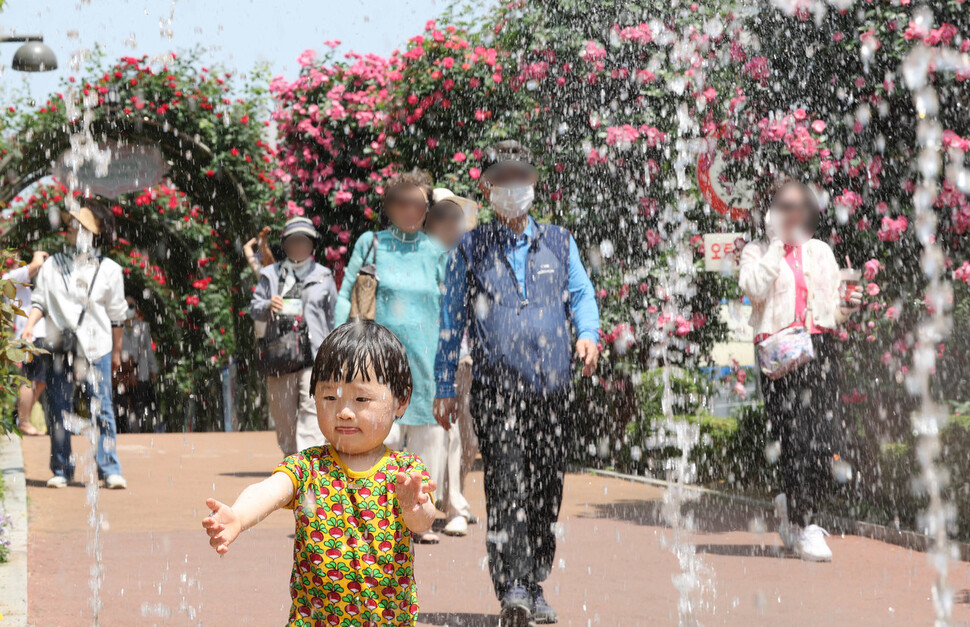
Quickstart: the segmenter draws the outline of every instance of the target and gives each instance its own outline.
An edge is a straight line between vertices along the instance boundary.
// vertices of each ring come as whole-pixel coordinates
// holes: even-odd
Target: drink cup
[[[841,281],[840,288],[840,294],[844,303],[849,303],[853,294],[857,291],[861,289],[861,271],[856,269],[847,268],[840,271],[840,277]]]

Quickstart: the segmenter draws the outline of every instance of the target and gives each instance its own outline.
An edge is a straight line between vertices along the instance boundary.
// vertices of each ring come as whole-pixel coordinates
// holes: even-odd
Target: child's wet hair
[[[399,339],[388,328],[369,320],[353,320],[338,327],[325,338],[315,358],[311,376],[310,396],[314,396],[318,382],[351,382],[359,376],[368,382],[372,373],[378,383],[388,386],[397,401],[409,400],[412,389],[412,376],[405,349]]]

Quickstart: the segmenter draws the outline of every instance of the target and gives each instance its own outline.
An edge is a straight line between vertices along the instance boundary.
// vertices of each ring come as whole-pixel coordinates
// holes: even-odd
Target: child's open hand
[[[211,510],[211,514],[202,520],[202,525],[210,538],[209,542],[219,555],[223,555],[228,552],[229,546],[238,536],[241,532],[241,523],[231,507],[214,499],[210,498],[206,500],[207,507]]]
[[[422,472],[414,471],[409,475],[399,471],[396,476],[396,493],[402,509],[402,512],[417,511],[421,509],[423,505],[429,501],[429,494],[436,489],[436,481],[430,481],[424,484]]]

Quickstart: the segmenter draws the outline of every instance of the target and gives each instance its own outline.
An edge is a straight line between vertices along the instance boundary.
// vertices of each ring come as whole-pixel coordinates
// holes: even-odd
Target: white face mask
[[[521,184],[507,187],[495,186],[491,187],[490,201],[496,213],[505,218],[516,218],[525,215],[532,206],[534,199],[534,186],[527,184]]]

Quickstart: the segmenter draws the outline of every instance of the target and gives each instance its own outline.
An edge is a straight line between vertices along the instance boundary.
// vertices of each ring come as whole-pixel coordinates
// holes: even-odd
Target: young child
[[[221,556],[239,535],[279,508],[293,509],[296,521],[289,626],[307,626],[323,624],[373,626],[381,625],[414,626],[418,607],[412,564],[411,534],[429,530],[436,512],[429,494],[436,488],[421,460],[413,454],[391,451],[382,444],[396,418],[402,417],[408,405],[413,382],[404,347],[388,329],[371,321],[353,321],[335,329],[323,342],[314,361],[310,390],[315,399],[319,426],[330,445],[310,448],[285,458],[269,478],[245,488],[231,507],[212,498],[205,501],[212,513],[201,522],[210,537],[210,544]]]

